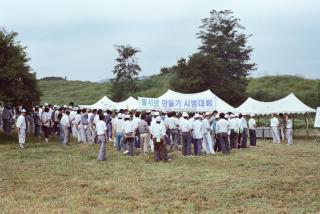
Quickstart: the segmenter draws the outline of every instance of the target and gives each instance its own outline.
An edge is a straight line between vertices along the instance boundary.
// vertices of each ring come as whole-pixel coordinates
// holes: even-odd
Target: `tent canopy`
[[[130,97],[126,100],[121,102],[115,102],[110,99],[106,96],[105,96],[95,103],[91,105],[80,105],[81,108],[96,109],[109,110],[107,109],[111,110],[118,109],[116,110],[123,109],[137,109],[138,105],[138,101],[132,97]]]
[[[258,101],[250,97],[241,105],[236,109],[236,112],[240,113],[253,114],[263,115],[275,113],[301,114],[312,112],[316,112],[316,110],[310,107],[305,104],[300,100],[292,93],[287,96],[281,99],[274,101],[270,102],[266,102]]]

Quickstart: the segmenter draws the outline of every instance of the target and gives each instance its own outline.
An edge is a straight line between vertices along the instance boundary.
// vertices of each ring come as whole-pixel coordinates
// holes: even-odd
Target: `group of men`
[[[113,112],[94,109],[90,110],[69,106],[53,106],[45,103],[43,108],[34,107],[33,111],[27,114],[26,109],[20,109],[17,117],[16,126],[18,130],[19,142],[20,147],[24,148],[27,129],[37,137],[40,137],[40,133],[44,132],[45,143],[49,143],[49,136],[53,134],[58,135],[60,143],[67,146],[71,135],[76,139],[78,143],[99,143],[100,145],[98,160],[106,160],[106,144],[110,139],[114,139],[114,145],[117,151],[124,153],[122,154],[133,156],[135,152],[135,148],[140,150],[142,154],[153,152],[156,161],[162,160],[166,161],[170,160],[168,152],[178,151],[180,146],[183,155],[187,157],[200,155],[204,153],[212,155],[221,150],[224,154],[229,154],[230,150],[238,148],[247,148],[247,133],[249,133],[250,147],[256,147],[256,122],[253,114],[248,121],[245,115],[228,113],[230,114],[218,113],[217,111],[204,113],[190,113],[184,112],[181,114],[174,112],[165,112],[149,111],[143,112],[122,110],[114,113],[115,117],[113,117]],[[14,113],[7,106],[2,112],[3,127],[7,135],[12,127],[7,120],[13,121]],[[279,143],[279,120],[273,115],[270,122],[274,143]],[[291,116],[287,117],[286,129],[288,144],[292,144],[292,125]]]

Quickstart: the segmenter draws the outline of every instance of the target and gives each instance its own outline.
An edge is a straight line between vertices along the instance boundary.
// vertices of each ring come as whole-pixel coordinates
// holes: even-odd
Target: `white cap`
[[[159,112],[154,112],[154,116],[159,116]]]
[[[62,107],[66,108],[69,106],[65,105]]]
[[[130,115],[128,114],[126,115],[125,116],[126,119],[130,119]]]
[[[239,114],[237,113],[235,113],[235,117],[239,117]]]
[[[206,112],[205,115],[205,116],[209,116],[211,113],[210,112]]]
[[[234,118],[235,116],[236,115],[232,114],[231,113],[230,118]]]
[[[118,118],[122,118],[122,114],[120,113],[118,113]]]
[[[160,122],[161,121],[161,117],[159,116],[156,117],[156,122]]]
[[[256,116],[252,113],[252,114],[249,115],[252,117]]]
[[[220,118],[218,113],[217,115],[216,113],[215,117],[216,119]]]
[[[189,117],[188,113],[187,112],[183,112],[182,115],[182,117]]]
[[[44,103],[44,106],[48,106],[48,103]]]
[[[194,118],[200,118],[200,116],[197,112],[194,116]]]
[[[21,112],[22,113],[26,113],[26,110],[25,109],[21,109],[20,113]]]
[[[229,115],[227,114],[226,113],[224,118],[227,119],[229,118]]]

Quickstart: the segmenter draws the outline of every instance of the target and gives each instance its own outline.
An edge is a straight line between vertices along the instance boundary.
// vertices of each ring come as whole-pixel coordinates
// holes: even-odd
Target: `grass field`
[[[172,154],[172,162],[153,163],[152,156],[146,157],[141,156],[129,157],[119,155],[109,143],[107,154],[107,161],[101,162],[96,161],[98,145],[78,145],[74,142],[66,148],[58,144],[55,139],[51,139],[51,143],[46,145],[38,139],[28,138],[28,148],[23,150],[18,149],[16,137],[6,138],[0,132],[0,213],[320,213],[320,143],[312,141],[307,142],[296,141],[294,146],[274,145],[267,141],[258,141],[257,149],[235,150],[228,156],[220,154],[213,156],[207,156],[184,158],[178,152]]]

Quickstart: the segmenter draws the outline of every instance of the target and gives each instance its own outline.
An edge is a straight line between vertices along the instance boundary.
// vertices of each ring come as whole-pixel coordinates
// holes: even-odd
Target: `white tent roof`
[[[190,93],[181,93],[170,90],[169,90],[158,98],[161,99],[169,99],[180,98],[190,99],[195,98],[195,99],[200,97],[202,98],[206,98],[210,99],[214,98],[215,102],[213,105],[213,109],[211,110],[216,110],[220,112],[234,112],[235,110],[236,109],[218,97],[212,92],[208,88],[208,90],[202,92],[189,94]]]
[[[281,99],[274,101],[270,102],[266,102],[258,101],[250,97],[241,105],[236,109],[236,112],[250,114],[259,114],[264,115],[262,114],[281,113],[285,113],[300,114],[311,112],[316,112],[316,110],[311,108],[298,99],[293,93],[292,93],[287,96]]]
[[[130,109],[128,110],[137,109],[138,107],[138,100],[137,100],[134,98],[130,96],[127,100],[120,102],[119,102],[115,104],[115,108],[119,110],[120,109]]]
[[[106,96],[105,96],[100,99],[100,100],[95,103],[91,105],[80,105],[81,108],[98,109],[106,110],[109,109],[114,109],[116,105],[116,103],[114,102]]]

